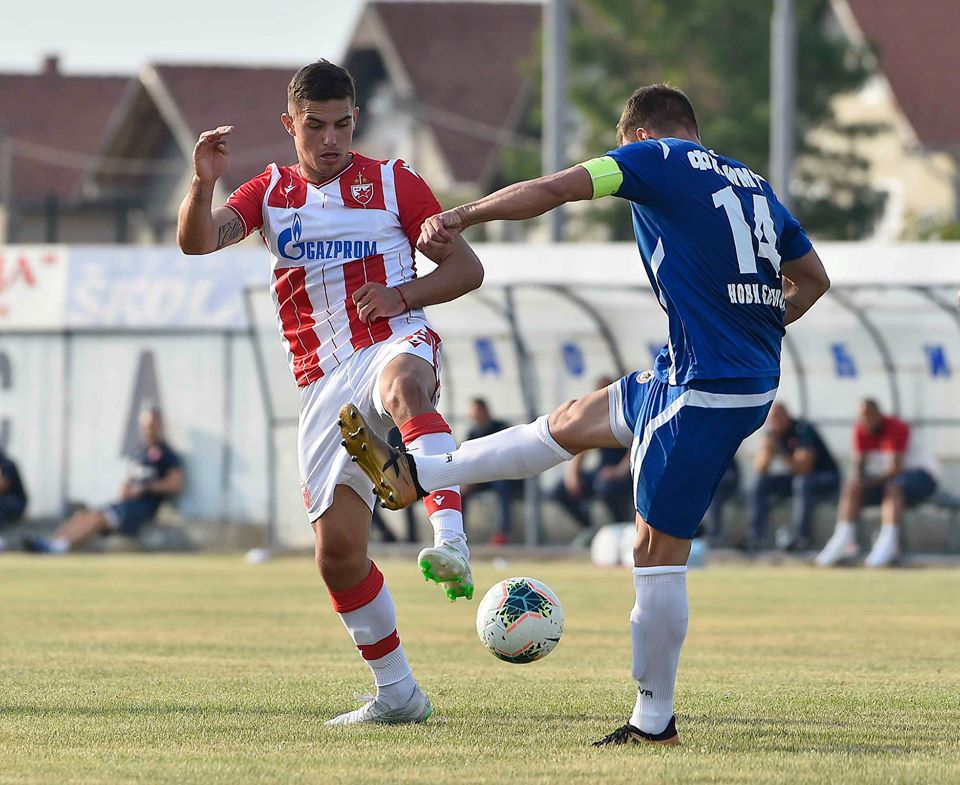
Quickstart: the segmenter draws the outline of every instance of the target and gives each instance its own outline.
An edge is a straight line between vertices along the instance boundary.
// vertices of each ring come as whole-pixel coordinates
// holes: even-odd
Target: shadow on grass
[[[916,735],[909,742],[893,738],[888,743],[859,741],[857,737],[863,735],[866,729],[862,718],[853,717],[848,720],[830,720],[772,717],[681,715],[678,719],[678,726],[683,733],[683,725],[687,722],[725,729],[719,732],[731,742],[721,744],[719,750],[727,752],[741,751],[747,749],[794,753],[814,752],[823,753],[841,753],[857,755],[904,755],[915,754],[939,743],[942,739],[927,735]],[[734,731],[736,726],[751,729],[747,737],[742,737]],[[831,734],[833,738],[823,739],[825,733]]]

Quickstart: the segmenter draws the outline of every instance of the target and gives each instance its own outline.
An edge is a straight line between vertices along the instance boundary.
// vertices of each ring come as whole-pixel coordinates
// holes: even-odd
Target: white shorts
[[[380,377],[388,363],[400,354],[411,354],[427,361],[434,367],[438,380],[434,401],[435,405],[439,396],[440,362],[440,338],[425,320],[415,320],[389,339],[356,352],[332,372],[300,390],[300,405],[298,439],[298,452],[301,487],[309,521],[313,522],[332,505],[336,485],[345,485],[351,488],[373,509],[375,497],[372,485],[361,469],[349,459],[349,455],[340,443],[342,439],[337,422],[340,408],[347,403],[355,404],[369,424],[383,439],[394,423],[385,410],[380,392]]]

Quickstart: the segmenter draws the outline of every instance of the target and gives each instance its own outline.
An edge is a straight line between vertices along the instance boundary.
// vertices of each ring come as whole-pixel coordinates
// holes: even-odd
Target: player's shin
[[[636,603],[630,615],[633,653],[633,677],[638,681],[638,694],[630,724],[646,733],[659,734],[667,727],[673,714],[674,691],[680,652],[687,632],[688,610],[686,587],[686,566],[656,566],[633,569]]]
[[[460,490],[459,484],[448,484],[430,489],[434,492],[424,499],[424,505],[434,532],[434,545],[440,545],[446,542],[462,541],[464,552],[466,539],[464,531]],[[449,427],[440,414],[433,412],[411,418],[400,426],[401,435],[408,452],[415,457],[447,454],[455,451],[457,446]]]
[[[334,607],[364,660],[371,669],[377,689],[377,697],[384,700],[391,707],[399,707],[408,701],[416,687],[411,668],[406,659],[397,631],[395,607],[383,575],[372,561],[370,572],[362,582],[353,588],[329,593]]]
[[[416,456],[417,479],[424,490],[430,491],[454,485],[490,482],[500,479],[522,479],[536,475],[574,457],[554,440],[548,428],[548,417],[544,415],[532,423],[512,427],[482,438],[463,442],[458,449],[438,457]]]

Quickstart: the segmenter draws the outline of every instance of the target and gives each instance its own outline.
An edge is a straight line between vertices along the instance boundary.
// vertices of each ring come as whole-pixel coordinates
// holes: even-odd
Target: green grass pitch
[[[474,628],[476,601],[451,604],[418,577],[414,559],[381,561],[399,610],[400,634],[417,674],[435,704],[435,716],[424,726],[326,729],[322,721],[354,706],[353,693],[369,688],[368,674],[335,615],[309,557],[283,559],[255,568],[234,557],[122,556],[32,559],[14,554],[0,558],[0,783],[231,783],[429,783],[436,785],[483,783],[764,783],[959,783],[960,779],[960,570],[820,571],[800,568],[718,567],[690,572],[691,623],[680,671],[677,718],[684,746],[591,749],[587,744],[624,722],[632,704],[628,616],[633,601],[630,574],[571,562],[514,562],[503,570],[477,564],[478,598],[496,579],[526,573],[548,582],[566,606],[566,633],[555,652],[538,664],[515,666],[499,662],[480,646]]]

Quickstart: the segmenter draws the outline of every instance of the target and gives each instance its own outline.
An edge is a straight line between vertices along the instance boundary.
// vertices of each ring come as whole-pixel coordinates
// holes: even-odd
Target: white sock
[[[887,540],[892,540],[897,543],[899,539],[898,534],[898,525],[891,523],[882,523],[879,530],[876,542],[878,543]]]
[[[850,538],[854,538],[856,534],[855,525],[853,522],[844,520],[838,520],[835,527],[835,535],[839,537]]]
[[[548,416],[544,415],[532,423],[512,427],[482,438],[463,442],[458,449],[441,456],[433,457],[420,456],[415,458],[419,483],[427,491],[454,485],[490,482],[500,479],[521,479],[536,475],[574,457],[555,441],[549,431]]]
[[[460,489],[458,484],[449,484],[434,490],[422,500],[434,532],[434,544],[439,545],[445,542],[455,542],[462,551],[466,552],[466,536],[464,530]],[[401,435],[408,452],[415,456],[439,455],[456,451],[456,442],[442,416],[436,413],[429,413],[412,418],[400,427]]]
[[[633,649],[633,677],[638,681],[638,697],[629,723],[647,733],[656,734],[664,731],[673,713],[674,690],[680,653],[687,631],[688,611],[686,588],[686,566],[660,566],[633,569],[636,603],[630,615]]]
[[[69,539],[62,537],[58,537],[51,540],[49,544],[50,550],[53,553],[65,553],[69,552],[71,545]]]
[[[397,632],[395,607],[382,574],[373,562],[367,577],[358,586],[342,591],[330,592],[332,603],[363,658],[372,671],[377,689],[377,697],[384,699],[393,709],[401,706],[408,701],[416,685],[410,665],[407,661]]]

